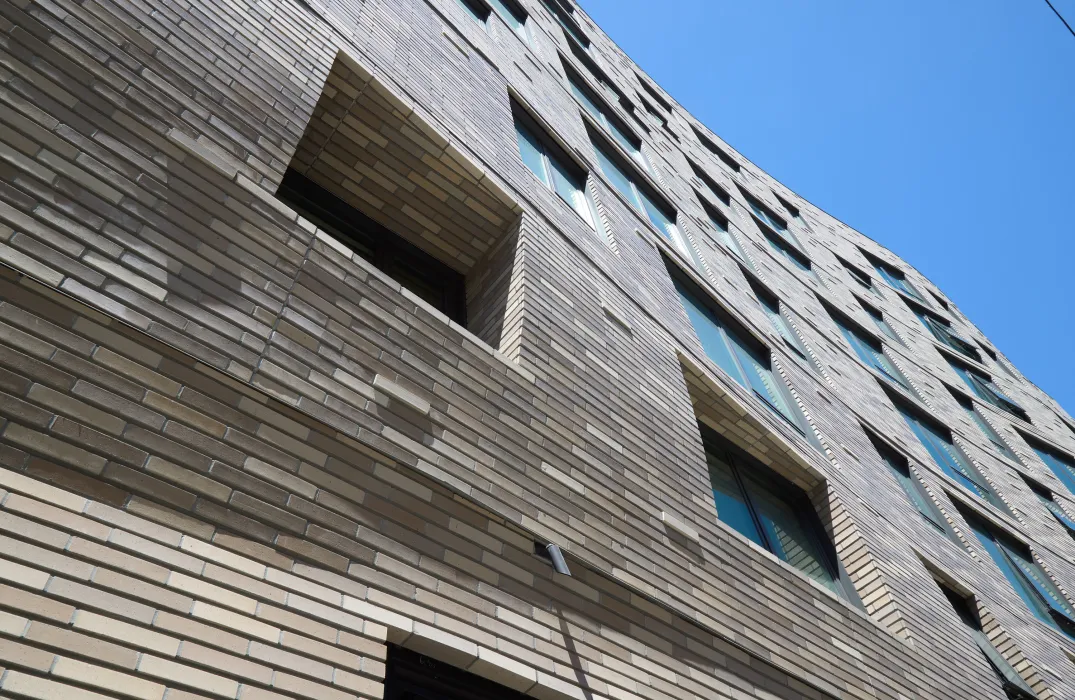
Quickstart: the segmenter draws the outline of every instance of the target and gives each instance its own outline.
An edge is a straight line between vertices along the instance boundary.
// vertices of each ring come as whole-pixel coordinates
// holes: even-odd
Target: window
[[[486,23],[490,14],[490,9],[480,0],[457,0],[458,4],[465,10],[478,22],[484,26]]]
[[[1007,507],[976,468],[953,442],[949,432],[921,418],[911,410],[897,404],[897,408],[903,416],[911,430],[943,472],[959,483],[965,488],[1007,513]]]
[[[874,284],[871,278],[857,267],[842,259],[838,258],[840,262],[854,280],[876,297],[883,298],[880,292]]]
[[[650,85],[648,81],[640,75],[636,73],[636,76],[643,89],[651,99],[664,109],[666,112],[671,113],[673,110],[672,106],[662,95],[658,93],[656,89]]]
[[[740,188],[740,192],[742,193],[755,217],[775,232],[783,237],[788,238],[789,242],[798,243],[790,238],[787,229],[787,224],[784,220],[763,204],[757,198]]]
[[[466,326],[466,309],[465,276],[433,256],[376,222],[295,170],[288,169],[277,191],[278,197],[319,227],[350,246],[356,254],[368,261],[404,287],[462,326]]]
[[[867,435],[877,451],[883,462],[904,492],[908,499],[916,508],[927,522],[949,538],[954,536],[946,520],[921,483],[910,470],[907,460],[876,438],[867,430]]]
[[[908,295],[913,298],[927,304],[926,300],[902,272],[867,254],[864,255],[871,261],[880,277],[890,286]]]
[[[731,202],[729,193],[718,184],[699,166],[688,158],[688,163],[695,175],[705,186],[720,202],[726,206],[730,206]]]
[[[587,86],[582,78],[575,71],[565,64],[564,68],[567,75],[572,93],[582,105],[600,124],[606,128],[620,146],[641,166],[648,171],[653,172],[650,164],[642,152],[641,147],[641,141],[630,132],[603,101]]]
[[[972,344],[955,333],[948,322],[914,305],[909,305],[912,311],[921,322],[931,333],[938,342],[976,361],[981,359],[976,349]]]
[[[944,299],[937,293],[932,290],[927,290],[932,298],[946,311],[950,311],[950,306],[948,302]]]
[[[823,451],[816,436],[795,404],[785,384],[772,371],[768,349],[746,340],[747,335],[734,329],[733,323],[715,310],[715,305],[703,301],[704,293],[669,267],[684,309],[707,356],[737,383],[753,391],[754,395],[769,409],[810,440],[815,447]]]
[[[719,520],[831,591],[849,601],[859,604],[857,595],[837,561],[832,545],[825,535],[814,509],[805,493],[731,445],[713,430],[699,423],[709,469],[712,489]]]
[[[800,252],[792,248],[788,243],[771,232],[766,227],[762,227],[761,230],[771,247],[779,256],[784,258],[795,267],[808,275],[821,285],[821,281],[814,270],[810,261]]]
[[[809,354],[805,345],[801,338],[797,335],[785,316],[781,312],[781,308],[779,299],[748,278],[748,282],[758,299],[762,309],[766,313],[775,329],[789,348],[803,359],[807,359]]]
[[[961,405],[968,415],[990,442],[996,451],[1011,460],[1018,462],[1016,455],[984,417],[977,410],[972,400],[952,391],[952,393],[957,402]]]
[[[699,196],[698,199],[707,215],[710,223],[716,231],[718,239],[725,248],[744,263],[748,265],[753,269],[753,263],[746,255],[735,235],[730,231],[728,219],[721,213],[709,204],[704,197]]]
[[[980,399],[1000,409],[1025,421],[1029,420],[1024,410],[1011,399],[1004,394],[992,381],[990,377],[971,368],[957,363],[949,359],[950,366],[955,371]]]
[[[584,49],[589,51],[591,43],[585,35],[572,16],[572,13],[567,10],[556,0],[542,0],[545,6],[564,30],[566,35]]]
[[[709,151],[716,156],[727,166],[735,172],[740,172],[741,166],[725,151],[717,145],[714,141],[704,134],[696,127],[692,124],[692,129],[700,143]]]
[[[830,315],[834,319],[842,334],[860,359],[867,365],[878,371],[887,378],[910,392],[911,385],[905,376],[885,354],[882,344],[864,333],[830,307],[825,305]]]
[[[596,220],[592,202],[585,189],[586,175],[540,128],[524,111],[513,102],[513,109],[518,146],[522,160],[535,176],[555,192],[581,217],[594,229]]]
[[[1006,362],[1001,360],[996,352],[986,345],[979,343],[981,348],[998,367],[1011,378],[1017,379],[1016,375]]]
[[[860,300],[860,304],[864,310],[870,317],[880,332],[891,340],[903,345],[903,341],[891,326],[885,319],[881,311],[866,303]]]
[[[794,218],[801,219],[800,212],[798,209],[782,197],[774,192],[773,194],[789,214]]]
[[[385,672],[384,700],[528,700],[533,696],[528,696],[487,679],[468,672],[447,663],[435,660],[413,651],[389,643]]]
[[[489,4],[503,20],[524,42],[529,43],[530,40],[526,28],[526,24],[527,14],[512,0],[486,0]]]
[[[647,189],[639,184],[643,180],[629,171],[625,164],[591,132],[591,141],[601,170],[615,188],[640,212],[647,216],[653,225],[678,249],[693,262],[699,270],[704,270],[701,259],[689,241],[676,224],[676,212],[659,200]]]
[[[1023,479],[1031,490],[1042,504],[1048,509],[1059,523],[1068,531],[1069,535],[1075,537],[1075,518],[1072,518],[1056,501],[1052,492],[1045,487],[1023,476]]]
[[[1058,629],[1075,639],[1075,611],[1047,574],[1034,560],[1032,553],[1024,546],[986,524],[984,520],[970,513],[962,513],[979,542],[1008,580],[1013,589],[1037,618],[1052,627]]]
[[[1068,488],[1071,493],[1075,494],[1075,458],[1024,436],[1028,444],[1038,456],[1062,483]]]
[[[990,667],[994,672],[1003,689],[1010,700],[1037,700],[1037,696],[1025,681],[998,650],[994,646],[983,630],[975,606],[972,602],[942,584],[937,583],[960,619],[970,632],[972,638],[982,653]]]

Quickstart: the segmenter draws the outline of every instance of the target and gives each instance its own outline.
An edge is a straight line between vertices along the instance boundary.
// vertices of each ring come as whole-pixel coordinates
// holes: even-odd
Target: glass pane
[[[594,145],[595,150],[601,170],[617,190],[622,194],[639,210],[643,211],[643,205],[636,194],[636,191],[631,180],[599,146]]]
[[[680,294],[682,304],[693,326],[703,348],[709,358],[741,385],[747,386],[747,382],[731,352],[726,341],[723,328],[711,313],[705,308],[691,295],[682,288],[677,281],[676,286]]]
[[[768,360],[752,349],[733,341],[737,355],[746,373],[749,386],[774,410],[799,430],[805,432],[789,405],[782,390],[777,384],[778,380],[773,374]]]
[[[1002,543],[1001,545],[1019,570],[1024,574],[1030,583],[1044,600],[1046,604],[1070,618],[1075,617],[1075,613],[1066,599],[1041,567],[1029,555],[1025,555],[1019,548]]]
[[[1002,551],[1000,546],[990,531],[974,520],[969,519],[968,523],[983,548],[1002,571],[1012,587],[1032,612],[1040,619],[1050,625],[1054,624],[1048,612],[1047,606],[1035,590],[1031,589]]]
[[[766,547],[754,521],[741,488],[735,478],[732,468],[723,457],[723,456],[708,448],[706,452],[714,498],[719,520],[762,547]]]
[[[730,231],[722,227],[716,222],[711,219],[718,232],[718,236],[725,246],[737,257],[744,261],[747,260],[738,242]]]
[[[1069,491],[1075,494],[1075,463],[1051,452],[1045,451],[1032,446],[1032,448],[1039,457],[1050,469],[1058,479],[1068,487]]]
[[[965,409],[971,418],[978,426],[982,432],[990,441],[996,450],[1008,458],[1015,460],[1015,456],[999,435],[977,411],[972,407]]]
[[[1054,501],[1041,494],[1037,495],[1042,504],[1052,512],[1056,519],[1075,535],[1075,521]]]
[[[594,223],[587,198],[584,180],[580,180],[576,174],[564,168],[560,162],[552,158],[548,160],[552,167],[554,190],[585,220],[593,227]]]
[[[793,506],[772,492],[768,486],[750,474],[743,474],[744,483],[773,553],[817,582],[835,592],[837,588],[832,574],[810,530],[810,526],[802,521]]]
[[[934,460],[943,471],[973,492],[995,504],[998,500],[984,483],[974,467],[966,462],[955,446],[946,438],[929,426],[907,413],[903,413],[907,423]]]
[[[581,86],[577,84],[575,80],[571,77],[570,82],[571,89],[574,95],[582,104],[587,111],[593,116],[601,121],[603,115],[601,110],[598,106],[589,96],[588,92]]]
[[[947,533],[946,525],[942,515],[937,509],[926,493],[922,490],[909,470],[896,463],[894,458],[879,450],[880,456],[911,502],[926,520],[943,532]]]
[[[489,4],[503,19],[511,28],[525,40],[527,39],[525,28],[525,15],[522,15],[518,10],[501,0],[486,0]]]
[[[484,24],[486,20],[487,14],[482,6],[478,4],[476,0],[457,0],[460,6],[464,8],[474,19],[480,23]]]
[[[644,209],[652,223],[668,238],[674,240],[675,236],[676,226],[674,222],[650,197],[645,194],[640,192],[640,196]]]
[[[536,137],[523,127],[516,123],[517,139],[522,159],[527,166],[539,179],[547,185],[551,184],[544,162],[543,149]]]

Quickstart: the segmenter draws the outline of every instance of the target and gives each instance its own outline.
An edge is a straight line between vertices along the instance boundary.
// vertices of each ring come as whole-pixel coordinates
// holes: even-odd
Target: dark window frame
[[[461,326],[466,327],[467,316],[465,275],[449,266],[431,254],[385,227],[297,171],[288,169],[276,194],[280,199],[322,228],[353,248],[355,253],[373,265],[414,294],[428,302]],[[420,291],[421,283],[431,279],[443,279],[440,300],[436,301]]]
[[[644,91],[661,107],[670,114],[673,112],[673,107],[670,102],[657,92],[656,88],[651,85],[649,81],[640,74],[636,72],[636,77]]]
[[[725,206],[731,206],[731,198],[729,192],[715,181],[700,165],[694,162],[691,158],[687,157],[686,159],[694,174],[717,199]]]
[[[872,431],[863,427],[864,431],[875,450],[890,472],[911,504],[928,524],[958,544],[958,538],[948,521],[917,475],[911,468],[911,461],[899,451],[886,443]],[[909,493],[908,488],[914,489],[915,493]]]
[[[491,7],[482,0],[456,0],[459,5],[470,14],[473,19],[481,24],[486,30],[488,26],[488,21],[493,11]]]
[[[393,644],[389,644],[385,672],[384,700],[532,700],[529,696],[462,669]]]
[[[711,138],[705,134],[695,125],[691,123],[691,128],[701,145],[712,154],[722,161],[724,164],[737,173],[741,172],[742,167],[734,158],[718,145]]]

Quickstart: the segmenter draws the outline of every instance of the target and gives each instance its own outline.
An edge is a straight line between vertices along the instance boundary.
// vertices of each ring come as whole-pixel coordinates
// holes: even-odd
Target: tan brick
[[[28,399],[34,402],[45,406],[56,412],[67,416],[86,425],[113,435],[121,435],[126,423],[123,419],[91,406],[73,398],[69,394],[61,393],[40,384],[34,384],[27,395]]]
[[[137,677],[61,656],[57,660],[52,670],[52,675],[113,693],[142,700],[162,700],[166,686]]]
[[[58,577],[54,577],[50,581],[46,591],[53,596],[76,602],[80,608],[87,607],[100,610],[148,625],[152,622],[155,610],[150,606],[136,602],[125,597],[106,592],[96,588]]]
[[[365,656],[381,660],[385,660],[387,653],[387,648],[383,642],[341,630],[339,636],[338,644],[346,648],[351,649]]]
[[[171,418],[187,424],[197,430],[218,438],[223,438],[226,428],[224,424],[185,405],[152,391],[148,391],[142,402],[147,406]]]
[[[137,652],[96,638],[34,620],[26,634],[26,639],[40,645],[55,648],[74,656],[87,657],[118,667],[134,669],[137,659]]]
[[[76,537],[71,540],[67,548],[70,553],[88,559],[102,565],[121,570],[152,581],[164,584],[170,571],[166,568],[140,558],[95,542]]]
[[[281,554],[266,546],[253,541],[225,533],[217,533],[213,537],[213,542],[219,546],[233,551],[281,570],[290,570],[294,561],[291,558]]]
[[[0,606],[64,624],[70,621],[75,612],[74,607],[49,598],[5,585],[0,583]]]
[[[196,578],[185,574],[173,571],[169,576],[167,586],[182,591],[196,598],[208,600],[213,602],[249,615],[255,615],[257,607],[257,601],[252,598],[235,593],[210,583],[200,578]]]
[[[148,500],[139,496],[132,496],[124,507],[131,514],[167,528],[200,538],[208,539],[212,537],[216,529],[215,525],[195,518]]]
[[[100,502],[90,501],[86,507],[85,514],[90,517],[112,525],[128,532],[138,533],[139,536],[174,548],[179,546],[183,533],[149,521]]]
[[[181,549],[199,558],[214,562],[258,579],[264,578],[267,567],[263,564],[250,558],[239,555],[217,546],[189,536],[184,536],[180,545]]]
[[[203,574],[203,578],[246,593],[259,600],[266,601],[281,605],[286,602],[287,592],[282,589],[269,585],[264,582],[212,563],[208,563]]]
[[[0,531],[8,532],[34,541],[56,549],[62,549],[70,539],[69,534],[13,514],[13,513],[0,511]],[[9,500],[15,496],[9,496]]]
[[[335,685],[360,694],[366,697],[377,698],[382,698],[384,691],[384,683],[349,672],[341,670],[337,670],[333,681]]]
[[[34,700],[113,700],[105,696],[91,691],[78,688],[51,680],[14,671],[10,671],[4,676],[0,689],[13,696],[32,698]]]
[[[103,540],[107,538],[111,528],[79,515],[54,506],[21,496],[13,495],[3,504],[7,509],[35,519],[41,520],[63,529],[75,532],[96,540]]]
[[[150,387],[167,396],[177,396],[181,385],[149,369],[120,355],[105,347],[101,346],[96,349],[93,355],[94,360],[125,377]],[[159,355],[154,361],[159,362]],[[145,357],[149,360],[154,358]]]
[[[6,439],[28,450],[95,475],[99,475],[108,461],[103,457],[55,438],[47,434],[32,430],[15,423],[9,423],[4,430],[3,435]]]
[[[292,696],[287,696],[263,689],[252,686],[244,686],[240,693],[239,700],[292,700]]]
[[[537,672],[534,668],[485,647],[478,647],[478,657],[467,670],[504,686],[523,692],[534,686],[537,681]]]
[[[333,671],[332,666],[279,648],[255,641],[251,643],[248,653],[249,656],[269,664],[278,669],[283,667],[301,675],[317,679],[328,683],[332,683]]]
[[[109,544],[134,552],[141,556],[160,562],[172,568],[196,574],[200,574],[204,564],[201,560],[179,551],[171,546],[166,546],[138,536],[124,530],[114,529],[109,538]],[[179,547],[178,535],[174,547]]]
[[[245,655],[250,641],[246,638],[194,620],[188,617],[184,617],[162,611],[158,613],[153,622],[155,628],[170,632],[178,637],[189,639],[194,639],[206,644],[223,649],[237,655]]]
[[[11,491],[18,492],[35,499],[46,502],[73,512],[81,512],[85,506],[87,501],[82,497],[17,473],[4,469],[0,469],[0,485]]]
[[[315,638],[330,642],[334,642],[339,632],[336,628],[311,619],[305,615],[301,615],[264,603],[258,603],[257,618],[284,628],[289,628]],[[326,615],[323,619],[334,621],[345,614],[338,611],[336,615]],[[289,600],[307,600],[289,593]],[[326,610],[330,610],[327,605],[321,607]]]
[[[96,636],[114,639],[132,647],[152,651],[165,656],[173,656],[178,652],[179,640],[159,633],[106,616],[83,610],[78,610],[72,626],[78,630],[83,630]]]
[[[93,566],[86,563],[28,543],[0,535],[0,554],[27,564],[33,564],[48,571],[62,574],[71,578],[83,580],[88,580],[93,570]]]
[[[152,603],[155,607],[164,608],[184,614],[189,612],[194,601],[192,598],[141,580],[103,568],[97,568],[93,577],[93,583],[99,586],[113,590],[125,596],[139,599]]]
[[[360,655],[349,652],[336,645],[323,643],[288,630],[284,630],[281,643],[285,647],[298,651],[310,657],[323,660],[337,667],[347,668],[357,671],[362,669],[362,659]]]
[[[341,691],[295,676],[277,671],[272,686],[280,690],[314,700],[353,700],[353,696],[349,693]]]
[[[195,601],[192,611],[193,617],[205,620],[255,638],[264,640],[274,644],[279,642],[281,630],[277,627],[272,626],[232,611],[200,601]]]
[[[43,590],[51,577],[49,573],[5,559],[0,559],[0,581],[7,581],[23,587],[39,590]]]
[[[0,663],[9,668],[14,667],[23,668],[41,672],[47,672],[53,663],[54,654],[16,641],[0,638]]]
[[[231,496],[232,489],[228,486],[184,467],[156,456],[151,456],[144,467],[146,472],[183,488],[223,503]]]
[[[143,674],[212,694],[224,698],[235,698],[239,689],[239,684],[233,680],[148,654],[144,654],[139,661],[138,670]]]
[[[25,630],[29,622],[28,618],[5,612],[0,611],[0,635],[15,637],[21,636]]]
[[[187,662],[213,670],[226,672],[230,676],[236,676],[265,685],[271,684],[273,673],[273,668],[259,664],[188,641],[184,641],[179,651],[179,658]]]

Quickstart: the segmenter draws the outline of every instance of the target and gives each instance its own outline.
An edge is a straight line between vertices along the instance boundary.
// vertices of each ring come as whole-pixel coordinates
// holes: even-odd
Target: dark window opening
[[[774,192],[773,194],[789,214],[794,218],[801,218],[799,209],[782,197]]]
[[[636,75],[644,91],[659,105],[667,112],[671,113],[673,109],[672,105],[664,97],[658,93],[656,89],[652,87],[646,79],[636,73]]]
[[[731,202],[729,193],[722,187],[699,166],[694,161],[687,159],[689,165],[695,175],[718,200],[726,206],[730,206]]]
[[[976,645],[980,650],[1002,686],[1004,691],[1010,700],[1037,700],[1037,696],[1026,682],[994,646],[982,628],[976,605],[971,601],[937,581],[943,593],[963,623],[968,629]]]
[[[870,431],[865,432],[887,468],[907,497],[926,521],[940,532],[958,543],[958,540],[941,511],[920,482],[910,470],[909,462],[900,454],[885,444]]]
[[[1040,484],[1021,473],[1020,474],[1024,481],[1037,498],[1060,524],[1064,527],[1070,536],[1075,537],[1075,518],[1070,514],[1056,501],[1052,492],[1046,487]]]
[[[445,663],[394,645],[389,645],[386,668],[384,700],[530,700],[528,696],[484,678]]]
[[[490,15],[491,11],[489,7],[479,0],[456,0],[478,23],[486,24]]]
[[[543,0],[545,6],[553,15],[556,20],[562,27],[566,35],[584,49],[589,51],[591,43],[572,16],[573,13],[566,10],[562,4],[556,0]]]
[[[295,170],[288,169],[277,192],[278,197],[306,218],[353,249],[355,253],[372,264],[400,284],[460,325],[466,327],[466,296],[464,275],[365,215]]]
[[[707,426],[699,424],[710,474],[712,490],[719,520],[842,598],[857,605],[861,605],[858,595],[846,574],[807,494],[745,453]]]
[[[692,124],[692,129],[700,143],[708,150],[715,155],[730,168],[737,173],[741,170],[741,166],[725,151],[712,140]]]

